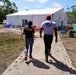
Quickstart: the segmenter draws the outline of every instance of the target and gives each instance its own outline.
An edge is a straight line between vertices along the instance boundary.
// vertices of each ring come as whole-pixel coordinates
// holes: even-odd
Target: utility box
[[[74,32],[72,31],[69,32],[69,37],[74,37]]]

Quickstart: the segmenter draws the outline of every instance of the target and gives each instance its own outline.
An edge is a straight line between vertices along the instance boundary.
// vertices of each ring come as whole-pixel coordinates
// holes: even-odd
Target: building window
[[[23,27],[27,25],[27,20],[25,19],[22,20],[22,25]]]

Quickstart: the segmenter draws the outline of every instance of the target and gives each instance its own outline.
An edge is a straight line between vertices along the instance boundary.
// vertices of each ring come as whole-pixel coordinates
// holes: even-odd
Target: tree
[[[13,13],[18,12],[18,9],[15,3],[14,2],[12,3],[8,0],[0,0],[4,5],[0,6],[0,12],[1,16],[0,14],[1,20],[0,21],[3,21],[3,19],[6,19],[6,15],[9,14]]]
[[[76,19],[76,6],[74,4],[72,7],[71,5],[72,17],[72,21],[73,23]]]
[[[68,19],[68,23],[71,23],[71,14],[70,7],[68,7],[66,12]]]
[[[18,9],[15,3],[13,1],[12,6],[13,12],[18,12]]]
[[[73,6],[67,8],[67,12],[66,12],[68,19],[68,23],[72,23],[70,24],[75,23],[76,23],[76,6],[75,5],[71,5]]]

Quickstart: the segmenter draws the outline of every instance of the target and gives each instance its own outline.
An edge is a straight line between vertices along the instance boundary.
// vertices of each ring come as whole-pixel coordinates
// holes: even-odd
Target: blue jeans
[[[34,38],[26,38],[25,41],[26,48],[25,53],[26,56],[28,56],[28,49],[30,48],[29,54],[32,55],[32,51],[34,40]],[[29,46],[30,46],[30,47],[29,48]]]

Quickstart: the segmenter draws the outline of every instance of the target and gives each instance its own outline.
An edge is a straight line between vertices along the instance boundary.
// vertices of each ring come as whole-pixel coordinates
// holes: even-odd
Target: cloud
[[[55,3],[52,4],[52,7],[64,7],[60,4],[55,2]]]
[[[41,5],[37,4],[34,6],[39,9],[42,7]]]
[[[0,0],[0,6],[4,5]]]
[[[38,0],[39,3],[43,4],[49,1],[50,0]]]
[[[29,2],[34,2],[36,0],[25,0]]]
[[[25,6],[21,9],[24,10],[28,10],[26,9],[30,10],[26,7],[28,6]]]
[[[27,0],[25,1],[32,2],[37,2],[41,4],[43,4],[49,1],[50,0]]]

